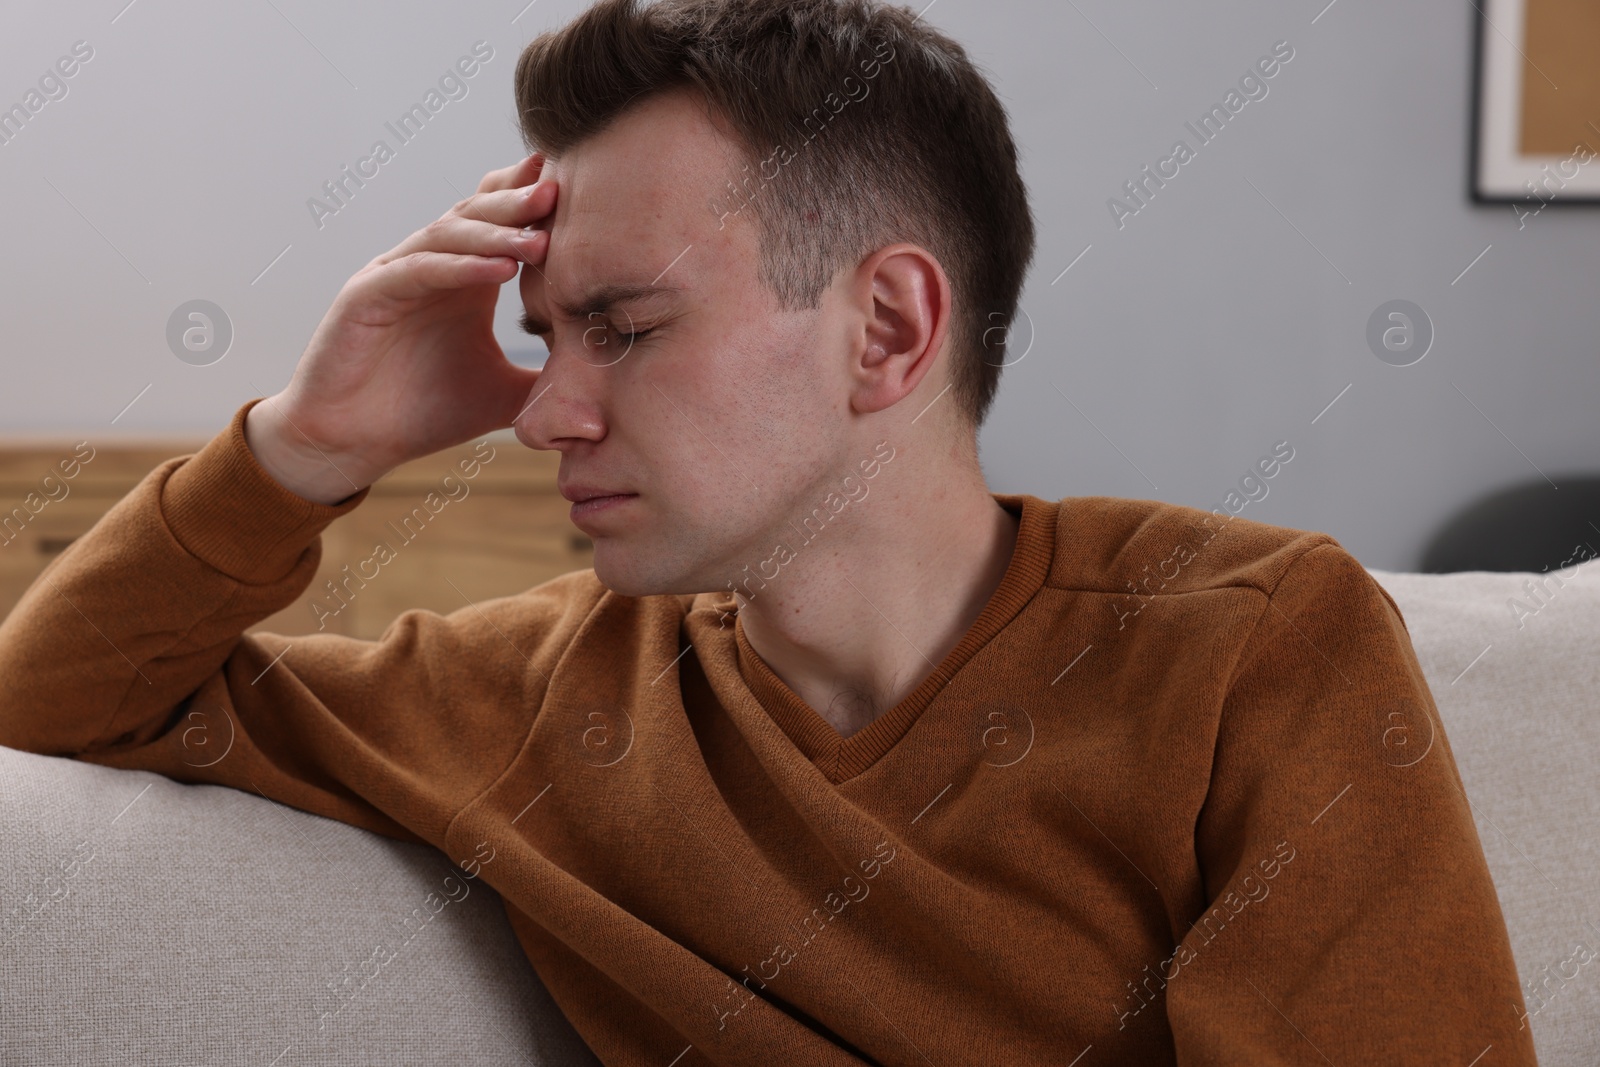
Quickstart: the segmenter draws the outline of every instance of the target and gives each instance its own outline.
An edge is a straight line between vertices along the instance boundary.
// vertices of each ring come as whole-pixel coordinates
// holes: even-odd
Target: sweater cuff
[[[250,400],[237,410],[229,426],[173,470],[160,491],[160,508],[168,529],[179,544],[194,556],[242,583],[265,584],[284,578],[329,523],[358,506],[371,490],[367,486],[336,504],[324,504],[299,496],[277,482],[256,460],[244,436],[244,426],[248,411],[265,397]]]

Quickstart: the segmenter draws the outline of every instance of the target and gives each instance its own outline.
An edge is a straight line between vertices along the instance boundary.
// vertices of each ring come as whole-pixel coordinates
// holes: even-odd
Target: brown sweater
[[[434,845],[500,892],[524,950],[563,1011],[607,1065],[1301,1064],[1443,1064],[1505,1067],[1536,1062],[1506,929],[1457,770],[1398,609],[1332,537],[1146,500],[995,495],[1021,522],[1016,550],[1000,586],[956,649],[900,704],[844,740],[765,665],[747,642],[728,593],[619,597],[586,570],[448,614],[407,611],[378,640],[241,633],[305,593],[320,559],[320,531],[368,494],[325,507],[283,490],[256,463],[241,433],[250,402],[198,453],[165,461],[48,567],[0,628],[0,745],[236,787],[392,837]]]

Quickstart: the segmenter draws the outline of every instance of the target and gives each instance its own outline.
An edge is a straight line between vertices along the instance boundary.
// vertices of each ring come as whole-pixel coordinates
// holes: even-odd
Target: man
[[[47,570],[0,629],[0,744],[237,787],[483,864],[537,973],[606,1064],[1302,1063],[1534,1063],[1509,941],[1460,780],[1397,608],[1332,537],[1151,501],[991,494],[976,460],[976,435],[993,395],[1035,234],[1003,108],[959,47],[905,10],[861,0],[606,0],[526,49],[515,78],[529,156],[359,272],[340,293],[282,394],[250,400],[202,451],[163,463]],[[560,487],[595,546],[595,567],[447,615],[407,611],[376,641],[241,633],[304,592],[319,562],[319,534],[398,464],[509,425],[526,446],[561,451]],[[490,330],[497,290],[518,271],[526,324],[551,351],[537,372],[507,363]],[[193,713],[234,731],[230,753],[202,769],[185,749]]]

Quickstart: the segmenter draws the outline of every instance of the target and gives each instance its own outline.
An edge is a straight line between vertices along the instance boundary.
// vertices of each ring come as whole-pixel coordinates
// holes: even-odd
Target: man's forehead
[[[682,218],[683,210],[672,202],[668,191],[593,168],[573,175],[558,175],[558,205],[551,226],[550,262],[565,272],[603,270],[610,274],[627,267],[630,261],[658,259],[665,247],[677,239],[680,249],[693,239],[683,232],[689,220]],[[674,251],[662,264],[670,262]]]
[[[727,196],[729,149],[691,97],[675,94],[652,100],[623,115],[610,127],[546,166],[559,188],[549,258],[553,267],[576,283],[650,283],[670,267],[676,281],[696,269],[695,260],[725,255],[732,231],[712,208],[718,195]],[[561,290],[562,284],[552,277],[551,286]]]
[[[635,212],[623,201],[613,213],[601,209],[605,199],[596,198],[591,209],[578,200],[568,218],[562,219],[558,210],[544,272],[551,303],[573,317],[581,317],[623,301],[662,296],[695,288],[705,265],[694,258],[694,241],[657,214]]]

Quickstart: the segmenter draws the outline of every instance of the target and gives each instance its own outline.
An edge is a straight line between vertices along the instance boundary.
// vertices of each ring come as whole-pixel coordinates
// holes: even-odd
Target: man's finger
[[[479,184],[477,191],[480,193],[512,188],[530,184],[537,180],[545,161],[543,154],[538,151],[512,165],[488,172]]]

